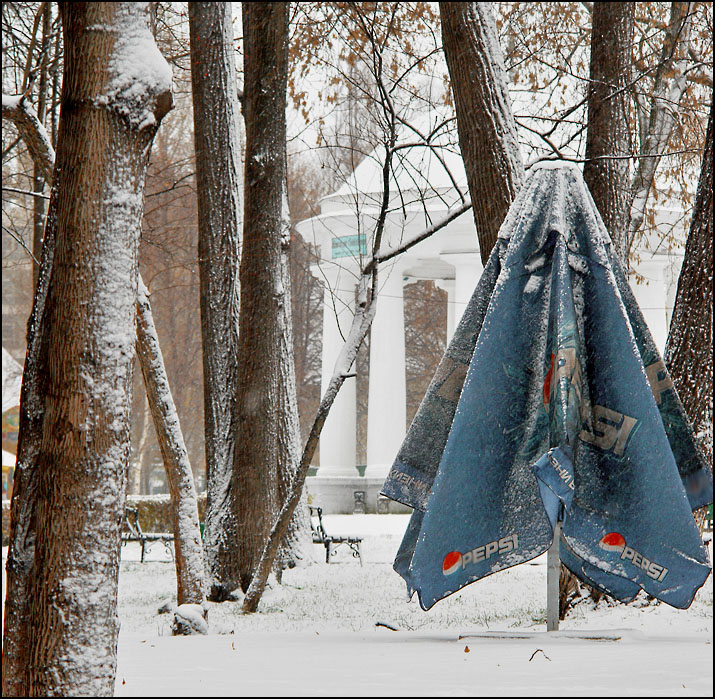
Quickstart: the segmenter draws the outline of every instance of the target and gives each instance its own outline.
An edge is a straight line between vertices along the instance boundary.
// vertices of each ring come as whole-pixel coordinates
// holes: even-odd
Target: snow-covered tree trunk
[[[234,454],[238,305],[240,141],[231,3],[221,2],[190,2],[188,6],[190,39],[198,211],[200,299],[203,357],[205,451],[207,474],[207,502],[205,516],[204,542],[209,580],[209,599],[220,601],[239,585],[231,559],[239,533],[230,512],[230,493]]]
[[[249,2],[243,4],[244,54],[244,110],[246,141],[243,237],[240,270],[241,302],[238,344],[236,440],[232,489],[233,511],[240,536],[236,542],[237,568],[240,584],[244,591],[248,588],[277,511],[278,499],[277,492],[280,424],[278,406],[281,399],[281,347],[284,316],[288,312],[282,257],[282,209],[285,178],[286,106],[288,30],[288,4]]]
[[[713,269],[713,109],[712,102],[694,211],[687,241],[665,353],[665,361],[685,410],[692,423],[699,443],[712,469],[713,452]],[[700,516],[702,524],[703,512]]]
[[[160,446],[169,484],[184,484],[171,490],[175,531],[181,530],[181,535],[175,537],[175,546],[179,547],[176,557],[178,600],[202,602],[203,593],[203,572],[195,561],[187,566],[186,561],[195,558],[191,541],[201,536],[198,526],[198,507],[193,479],[176,412],[171,408],[173,402],[164,368],[155,361],[161,354],[148,296],[144,294],[137,306],[137,321],[138,331],[137,354],[145,381],[146,397]],[[54,249],[54,225],[47,224],[48,241],[43,244],[43,280],[36,292],[34,318],[39,316],[46,296]],[[56,155],[48,140],[46,147],[31,149],[35,170],[43,173],[50,183]],[[33,142],[46,142],[44,132],[34,133],[33,129],[41,128],[41,121],[26,101],[22,108],[22,119],[26,120],[24,133]],[[25,374],[28,391],[27,405],[30,405],[30,396],[34,395],[36,350],[29,351]],[[12,550],[19,556],[19,547],[21,540],[26,550],[24,557],[28,563],[34,555],[28,531],[28,537],[17,535],[18,542]],[[197,513],[196,527],[189,527],[190,517],[180,523],[177,518],[181,512],[193,512]],[[34,347],[37,343],[34,330],[38,322],[31,319],[30,340],[27,347]],[[143,454],[148,434],[144,426],[139,452]],[[17,113],[3,114],[16,123]],[[31,498],[22,505],[26,508],[32,507]],[[144,285],[139,274],[138,283],[142,290]],[[35,443],[28,435],[25,444]],[[25,435],[32,433],[29,427]],[[18,468],[21,484],[23,479]]]
[[[649,105],[643,105],[640,97],[635,96],[636,106],[640,113],[639,119],[647,126],[640,135],[640,156],[631,182],[630,201],[630,216],[626,245],[629,252],[644,221],[646,203],[653,184],[660,158],[665,152],[676,118],[679,104],[686,87],[687,49],[691,23],[692,2],[672,2],[670,18],[656,71]]]
[[[51,270],[45,299],[36,297],[31,322],[23,401],[18,467],[23,483],[13,496],[13,557],[8,556],[8,579],[3,656],[3,693],[14,695],[112,695],[114,687],[118,628],[116,605],[120,536],[129,452],[129,417],[134,347],[137,256],[143,201],[143,188],[150,147],[161,117],[171,108],[171,71],[157,50],[150,31],[146,3],[69,3],[61,5],[65,52],[61,116],[54,181],[46,240],[54,241],[54,256],[44,254],[38,290],[46,283],[42,273]]]
[[[493,2],[440,2],[443,44],[456,111],[460,146],[466,172],[482,260],[485,264],[496,241],[498,232],[511,203],[520,187],[523,175],[523,168],[506,81],[506,74],[495,23]]]
[[[631,79],[635,2],[595,2],[591,13],[592,19],[590,67],[590,80],[588,96],[588,123],[584,170],[584,177],[621,261],[627,268],[626,233],[628,228],[630,201],[630,175],[629,158],[631,151],[629,121],[629,96],[626,88]]]
[[[136,347],[152,414],[166,471],[171,503],[174,533],[178,604],[192,603],[201,605],[205,602],[203,549],[200,531],[197,500],[193,476],[178,417],[170,389],[145,286],[139,278],[137,293],[137,330]]]

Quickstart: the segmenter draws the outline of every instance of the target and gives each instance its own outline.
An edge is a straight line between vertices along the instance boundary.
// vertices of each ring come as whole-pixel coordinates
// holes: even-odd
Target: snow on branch
[[[55,153],[48,135],[44,127],[40,121],[26,94],[13,96],[2,93],[2,117],[15,125],[20,136],[27,146],[33,161],[39,168],[47,182],[51,183],[55,157]]]

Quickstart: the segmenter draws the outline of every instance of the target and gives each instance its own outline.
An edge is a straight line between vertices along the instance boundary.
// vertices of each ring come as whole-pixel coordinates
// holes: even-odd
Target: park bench
[[[337,547],[342,544],[346,545],[351,549],[353,557],[357,557],[362,567],[362,561],[360,549],[361,537],[351,536],[338,536],[328,535],[325,530],[322,519],[322,508],[313,506],[309,506],[310,511],[311,529],[312,539],[313,543],[323,545],[326,553],[326,563],[330,563],[330,556],[335,555]]]
[[[122,544],[125,545],[129,542],[136,541],[141,543],[141,562],[144,563],[145,551],[152,543],[161,542],[169,553],[173,559],[174,552],[173,545],[174,535],[169,533],[147,533],[143,531],[139,522],[138,513],[138,508],[126,506],[125,511],[122,532]]]

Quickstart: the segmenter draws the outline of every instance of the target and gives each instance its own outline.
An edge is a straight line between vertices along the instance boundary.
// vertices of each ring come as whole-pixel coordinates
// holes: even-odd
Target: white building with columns
[[[380,267],[377,311],[371,327],[367,432],[367,464],[361,476],[356,465],[356,378],[346,379],[327,418],[320,439],[320,466],[316,475],[306,479],[311,502],[329,513],[347,513],[364,511],[409,511],[395,503],[377,497],[406,432],[405,335],[404,331],[403,286],[418,280],[429,279],[448,292],[448,305],[446,334],[448,343],[483,270],[473,216],[468,211],[436,233]],[[324,285],[322,374],[321,393],[325,391],[354,314],[355,293],[361,261],[368,255],[383,192],[382,165],[378,151],[360,164],[346,183],[320,201],[320,214],[297,225],[300,235],[319,249],[320,261],[311,271]],[[390,181],[390,203],[380,252],[387,252],[446,216],[468,196],[465,171],[459,152],[408,149],[393,171]],[[658,346],[664,348],[683,255],[648,250],[645,246],[637,270],[649,283],[631,284]]]

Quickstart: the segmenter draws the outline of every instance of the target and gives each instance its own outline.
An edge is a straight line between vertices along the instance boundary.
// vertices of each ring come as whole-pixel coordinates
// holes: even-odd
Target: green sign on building
[[[336,259],[351,256],[355,256],[366,255],[367,253],[365,236],[361,234],[356,234],[332,239],[332,259]]]

